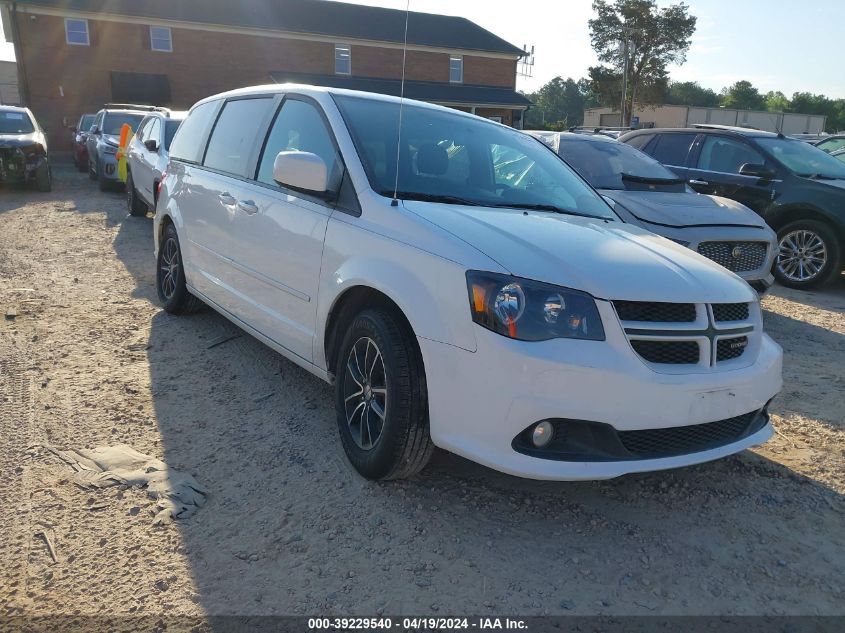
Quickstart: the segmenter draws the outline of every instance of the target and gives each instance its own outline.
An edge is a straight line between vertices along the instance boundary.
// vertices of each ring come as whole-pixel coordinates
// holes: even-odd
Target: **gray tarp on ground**
[[[150,496],[158,500],[159,511],[153,523],[160,523],[171,518],[187,518],[204,504],[207,492],[190,474],[169,468],[162,460],[140,453],[124,443],[113,446],[101,446],[93,449],[61,450],[51,447],[44,447],[76,470],[75,481],[81,486],[91,488],[102,488],[118,485],[145,487]]]

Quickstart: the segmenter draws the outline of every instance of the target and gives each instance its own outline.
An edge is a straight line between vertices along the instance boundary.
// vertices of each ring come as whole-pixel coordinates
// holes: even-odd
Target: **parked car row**
[[[845,242],[845,164],[813,145],[775,133],[723,126],[698,126],[690,129],[652,129],[632,131],[620,137],[621,141],[641,150],[662,163],[699,193],[733,199],[754,210],[777,232],[779,245],[773,272],[780,283],[793,288],[806,289],[819,286],[838,277],[843,269],[843,246]]]
[[[381,95],[307,86],[281,85],[238,90],[203,99],[193,107],[173,140],[154,215],[157,292],[167,312],[184,315],[203,302],[286,357],[334,385],[338,429],[346,455],[360,474],[377,480],[409,476],[424,468],[435,445],[506,473],[540,479],[594,479],[698,463],[726,456],[767,440],[773,433],[766,408],[781,388],[782,351],[764,332],[758,296],[744,280],[697,252],[709,227],[739,240],[772,234],[737,204],[691,193],[681,181],[658,165],[613,140],[558,138],[560,157],[523,132],[452,109]],[[719,227],[696,226],[696,214],[717,216]],[[674,242],[640,226],[657,227]],[[584,178],[570,167],[581,159]]]

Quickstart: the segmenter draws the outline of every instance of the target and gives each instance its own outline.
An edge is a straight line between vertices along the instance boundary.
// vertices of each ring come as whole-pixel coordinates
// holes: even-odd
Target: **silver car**
[[[548,145],[607,199],[621,218],[691,249],[721,265],[744,279],[762,295],[773,283],[772,265],[777,251],[776,235],[760,216],[742,204],[726,198],[695,193],[683,180],[648,155],[630,146],[602,135],[589,135],[554,132],[528,132]]]
[[[89,178],[98,181],[100,191],[106,191],[121,184],[118,175],[118,163],[116,155],[118,151],[121,131],[124,124],[128,124],[133,130],[137,130],[146,113],[154,107],[125,104],[107,104],[104,108],[98,112],[90,129],[86,141]]]
[[[161,110],[149,114],[143,120],[130,142],[127,153],[127,176],[126,189],[128,209],[131,215],[144,216],[150,209],[154,210],[157,199],[157,190],[168,162],[170,144],[177,130],[186,116],[187,112],[177,112]]]

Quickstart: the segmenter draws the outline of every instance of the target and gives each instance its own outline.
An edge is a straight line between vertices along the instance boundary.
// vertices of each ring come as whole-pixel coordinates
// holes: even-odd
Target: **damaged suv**
[[[29,109],[20,107],[2,106],[0,110],[0,183],[25,183],[34,185],[38,191],[47,192],[52,189],[52,174],[48,154],[46,136]]]
[[[633,225],[621,222],[606,201],[558,157],[524,133],[469,114],[429,104],[362,92],[286,84],[237,90],[205,99],[193,107],[174,139],[155,214],[156,283],[165,311],[187,313],[202,301],[298,365],[333,384],[339,438],[351,463],[366,478],[387,479],[412,475],[424,467],[435,445],[506,473],[538,479],[602,479],[634,472],[678,467],[720,458],[766,441],[773,433],[766,407],[781,388],[782,349],[764,333],[759,297],[746,282],[700,254]]]

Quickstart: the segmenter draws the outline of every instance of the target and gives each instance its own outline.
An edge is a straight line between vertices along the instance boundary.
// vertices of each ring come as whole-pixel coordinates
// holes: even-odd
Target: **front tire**
[[[360,474],[369,479],[378,480],[397,479],[412,476],[424,468],[433,452],[429,429],[426,382],[423,363],[412,332],[392,311],[381,308],[371,308],[359,313],[352,321],[343,339],[338,357],[336,376],[336,400],[337,420],[342,443],[348,459]]]
[[[97,171],[96,167],[91,159],[89,157],[88,164],[88,173],[89,179],[93,181],[97,180]]]
[[[49,164],[45,163],[37,170],[35,181],[35,187],[38,192],[50,192],[52,189],[52,176]]]
[[[819,221],[806,219],[793,222],[778,230],[778,240],[779,248],[774,267],[774,273],[778,282],[787,287],[797,289],[809,289],[818,287],[830,282],[841,273],[842,248],[838,238],[829,225]]]
[[[191,295],[186,286],[183,262],[179,240],[174,224],[167,224],[159,248],[157,260],[156,290],[166,312],[176,315],[188,314],[198,309],[202,304],[195,296]]]
[[[127,205],[130,215],[137,217],[142,217],[146,216],[148,209],[147,205],[138,197],[137,192],[134,186],[134,181],[131,171],[127,173],[126,189],[127,201]]]

